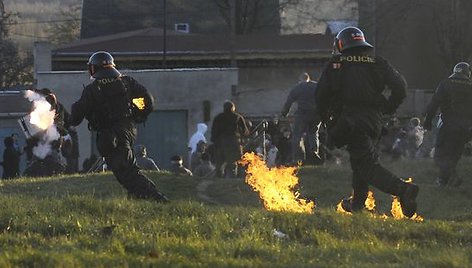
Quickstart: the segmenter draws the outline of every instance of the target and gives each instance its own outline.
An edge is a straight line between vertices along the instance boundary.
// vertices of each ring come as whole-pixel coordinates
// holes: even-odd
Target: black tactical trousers
[[[441,184],[446,185],[451,177],[456,175],[456,166],[462,155],[465,145],[471,138],[471,132],[462,126],[456,126],[445,123],[439,130],[436,141],[434,157],[434,160],[440,171],[439,176],[439,181]]]
[[[401,185],[405,183],[398,177],[383,167],[378,161],[378,155],[375,144],[377,140],[364,134],[358,134],[352,137],[352,141],[347,147],[350,157],[351,167],[353,171],[352,183],[353,193],[352,206],[353,210],[359,210],[363,209],[370,185],[371,185],[386,193],[397,196],[400,195]]]
[[[137,131],[132,122],[123,121],[109,128],[99,131],[97,135],[97,146],[101,155],[105,157],[105,160],[108,166],[112,171],[118,181],[128,192],[129,196],[137,198],[149,199],[153,199],[157,201],[164,201],[166,198],[156,189],[156,185],[141,172],[136,163],[132,148],[133,144],[136,139]]]
[[[370,120],[363,120],[363,118],[348,118],[344,120],[340,120],[339,124],[346,124],[346,126],[338,125],[337,127],[341,134],[335,134],[339,137],[344,136],[341,143],[345,143],[350,156],[351,167],[353,171],[352,184],[353,189],[352,210],[363,210],[370,184],[371,185],[386,193],[398,196],[401,195],[405,187],[405,182],[382,166],[379,162],[379,158],[377,145],[381,131],[381,126],[373,116]]]

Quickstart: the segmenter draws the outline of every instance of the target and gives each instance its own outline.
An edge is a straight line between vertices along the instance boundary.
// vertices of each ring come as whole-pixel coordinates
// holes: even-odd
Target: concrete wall
[[[304,66],[286,66],[270,67],[266,66],[258,67],[248,67],[239,70],[239,84],[235,93],[234,99],[237,106],[238,111],[245,115],[257,117],[264,116],[271,116],[276,114],[280,114],[283,105],[291,89],[298,83],[300,75],[304,72],[309,73],[313,80],[318,80],[322,70],[323,63],[319,62]]]
[[[157,110],[188,110],[188,138],[196,131],[196,124],[203,121],[203,100],[209,100],[211,108],[210,119],[222,111],[222,105],[224,101],[231,98],[231,88],[238,83],[238,69],[214,69],[192,69],[170,70],[156,70],[122,71],[123,74],[132,76],[150,90],[156,99],[156,106]],[[55,92],[60,102],[70,111],[71,104],[80,98],[83,87],[91,82],[88,75],[85,71],[67,72],[39,72],[37,75],[37,87],[42,88],[46,87],[51,89]],[[91,135],[87,128],[87,123],[82,123],[78,128],[80,148],[80,163],[90,155],[92,145],[91,140]],[[210,128],[210,122],[208,124]]]

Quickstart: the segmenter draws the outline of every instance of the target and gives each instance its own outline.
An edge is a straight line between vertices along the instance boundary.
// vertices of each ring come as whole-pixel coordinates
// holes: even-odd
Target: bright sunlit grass
[[[153,202],[127,199],[126,194],[110,173],[91,175],[77,175],[48,178],[26,178],[10,181],[2,181],[0,188],[0,267],[24,266],[41,267],[230,267],[470,267],[472,263],[472,214],[469,208],[472,184],[466,177],[472,172],[471,159],[467,158],[460,163],[459,172],[464,175],[464,185],[459,188],[438,188],[434,186],[435,172],[431,160],[404,161],[386,164],[397,174],[412,177],[420,185],[419,212],[426,220],[422,224],[407,220],[375,219],[367,213],[351,216],[339,215],[333,210],[339,200],[350,193],[350,172],[347,164],[342,166],[304,167],[298,173],[302,195],[316,200],[315,214],[266,212],[255,194],[241,179],[209,179],[202,188],[203,179],[175,177],[167,173],[148,173],[160,189],[174,201],[164,206]],[[386,195],[374,190],[379,211],[387,212],[391,199]],[[275,235],[274,230],[286,236]]]

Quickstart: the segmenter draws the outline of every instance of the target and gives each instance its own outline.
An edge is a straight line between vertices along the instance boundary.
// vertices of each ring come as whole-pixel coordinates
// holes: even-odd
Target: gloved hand
[[[432,128],[432,117],[426,116],[423,123],[423,128],[426,130],[430,131]]]

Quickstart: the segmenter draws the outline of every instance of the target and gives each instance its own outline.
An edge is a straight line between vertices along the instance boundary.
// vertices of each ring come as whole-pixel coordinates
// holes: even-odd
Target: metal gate
[[[187,144],[188,140],[187,133],[187,110],[165,110],[163,111],[157,111],[150,114],[145,124],[138,124],[138,133],[137,144],[141,144],[146,146],[149,158],[150,156],[162,170],[170,167],[170,158],[174,155],[181,155],[184,159],[185,163],[188,163],[188,151]]]

